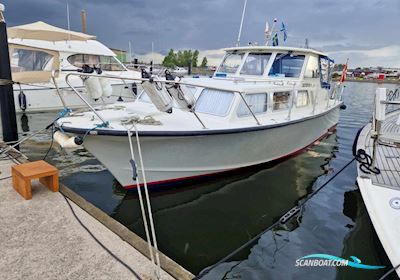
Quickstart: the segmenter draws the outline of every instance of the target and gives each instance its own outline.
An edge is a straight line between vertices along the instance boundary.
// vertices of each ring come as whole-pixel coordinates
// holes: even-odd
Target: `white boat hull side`
[[[394,267],[400,263],[400,252],[399,248],[400,244],[399,240],[400,232],[400,209],[395,209],[389,205],[392,199],[400,199],[400,191],[384,187],[373,185],[370,179],[358,177],[357,180],[363,199],[376,232],[386,253],[389,257]],[[400,278],[400,267],[396,271]]]
[[[23,89],[23,93],[25,94],[27,107],[25,112],[38,112],[62,110],[64,108],[59,96],[54,88],[41,88],[37,87],[33,89]],[[87,102],[93,105],[111,104],[116,102],[120,94],[125,101],[131,101],[135,98],[129,84],[127,90],[123,84],[119,84],[117,85],[112,85],[113,93],[111,97],[102,99],[105,101],[99,100],[95,101],[85,92],[84,88],[80,87],[78,89]],[[82,100],[69,88],[59,89],[69,109],[83,108],[86,106]],[[16,111],[17,113],[23,112],[19,105],[18,97],[20,92],[18,86],[14,86],[14,99]]]
[[[358,162],[358,174],[357,181],[364,202],[372,223],[386,254],[394,267],[400,264],[400,209],[398,206],[400,199],[400,190],[394,177],[393,178],[395,181],[390,184],[380,184],[381,180],[377,181],[377,177],[373,174],[369,174],[363,173],[360,169],[360,165]],[[376,147],[377,158],[376,163],[377,167],[381,169],[380,178],[387,176],[387,172],[395,171],[394,175],[398,170],[396,161],[392,161],[391,156],[394,160],[398,152],[394,153],[392,152],[398,148],[387,147],[385,151],[381,150],[378,143]],[[357,149],[363,149],[372,156],[371,122],[365,126],[361,131],[358,137],[357,144]],[[387,130],[391,131],[397,127],[396,123],[397,117],[399,113],[395,111],[393,113],[386,115],[386,120],[389,124],[383,122],[381,133],[385,134]],[[400,278],[400,267],[395,271]],[[383,164],[389,164],[385,168]],[[391,269],[388,266],[385,270]]]
[[[144,136],[140,138],[147,181],[151,184],[155,184],[197,176],[221,172],[233,169],[264,163],[289,155],[306,147],[324,135],[327,131],[338,123],[340,109],[337,107],[322,115],[296,123],[257,131],[226,134],[191,136]],[[132,180],[132,171],[130,163],[130,150],[127,136],[106,136],[89,134],[84,141],[85,148],[91,152],[98,160],[103,163],[124,188],[134,187],[137,183]],[[134,153],[138,164],[138,156],[135,138],[133,138]],[[139,183],[143,182],[139,175]]]

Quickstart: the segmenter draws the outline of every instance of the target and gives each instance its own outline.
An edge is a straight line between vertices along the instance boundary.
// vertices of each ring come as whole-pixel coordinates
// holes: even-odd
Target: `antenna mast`
[[[243,9],[242,14],[240,26],[238,36],[237,42],[236,46],[240,46],[240,40],[242,29],[245,13],[247,4],[247,0],[245,0]]]

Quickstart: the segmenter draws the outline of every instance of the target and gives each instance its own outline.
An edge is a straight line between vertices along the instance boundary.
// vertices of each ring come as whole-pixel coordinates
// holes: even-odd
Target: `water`
[[[357,130],[370,119],[375,88],[379,86],[395,89],[395,85],[381,85],[365,83],[349,83],[343,97],[348,109],[343,111],[336,132],[301,154],[273,166],[267,165],[220,178],[164,193],[152,194],[152,204],[159,246],[161,251],[195,274],[216,262],[262,231],[324,182],[328,176],[342,167],[352,158],[352,146]],[[356,256],[365,264],[391,267],[372,225],[355,182],[357,174],[355,164],[351,164],[346,170],[302,208],[300,214],[284,226],[266,233],[228,261],[219,266],[206,275],[206,279],[378,279],[386,270],[365,270],[350,268],[295,267],[295,260],[311,253],[324,253],[346,258]],[[62,169],[62,182],[104,211],[143,237],[144,233],[137,195],[126,194],[112,176],[90,154],[83,150],[67,152],[55,145],[47,159]],[[55,117],[56,113],[18,115],[20,134],[41,129]],[[33,159],[39,159],[45,154],[50,144],[49,135],[44,133],[22,145],[22,150]],[[397,279],[394,274],[388,279]]]

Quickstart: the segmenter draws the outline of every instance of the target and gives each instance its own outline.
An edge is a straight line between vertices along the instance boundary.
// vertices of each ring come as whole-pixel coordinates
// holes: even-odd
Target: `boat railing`
[[[108,126],[108,123],[101,115],[82,95],[71,83],[69,79],[72,76],[77,76],[83,79],[88,78],[94,77],[110,79],[116,79],[124,81],[124,84],[126,81],[139,82],[157,82],[158,84],[169,85],[173,84],[186,86],[193,87],[199,87],[213,90],[230,92],[234,93],[238,93],[241,98],[257,124],[257,126],[261,124],[257,118],[251,107],[246,100],[244,96],[246,92],[231,89],[223,87],[213,86],[207,86],[199,85],[195,83],[186,82],[182,81],[175,81],[159,79],[157,77],[147,78],[138,78],[120,77],[112,75],[85,73],[75,73],[73,72],[66,75],[65,79],[66,83],[72,90],[84,103],[87,107],[91,111],[102,121],[105,126]],[[195,111],[195,106],[191,111],[196,117],[203,127],[203,128],[207,128],[206,127]],[[57,89],[57,91],[62,101],[62,94]],[[63,100],[63,102],[66,109],[67,106]]]
[[[390,138],[394,135],[383,135],[381,129],[383,123],[386,119],[386,115],[396,110],[393,110],[388,112],[387,109],[388,106],[396,106],[398,111],[400,103],[399,96],[400,98],[399,90],[387,91],[387,88],[377,88],[376,90],[374,102],[374,108],[372,121],[371,128],[371,136],[373,139],[373,153],[372,158],[373,164],[375,164],[376,152],[376,144],[379,143],[380,139],[384,136],[385,139],[391,141]],[[392,141],[398,141],[397,137]],[[395,123],[399,123],[400,118]]]

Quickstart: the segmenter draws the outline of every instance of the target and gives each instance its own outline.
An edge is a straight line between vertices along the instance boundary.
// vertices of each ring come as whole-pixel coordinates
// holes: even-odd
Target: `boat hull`
[[[313,143],[324,135],[339,122],[339,107],[335,107],[326,113],[300,121],[253,131],[244,131],[233,133],[181,136],[140,136],[140,141],[146,178],[149,186],[156,186],[174,183],[203,176],[274,161],[297,152]],[[109,170],[125,189],[131,189],[136,187],[136,182],[132,178],[132,168],[130,164],[130,149],[127,136],[89,135],[85,138],[84,147],[90,152]],[[132,136],[134,153],[138,167],[138,183],[143,184],[138,156],[137,143]]]

